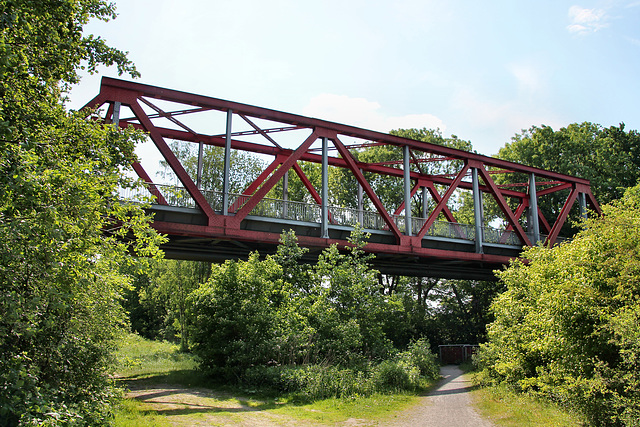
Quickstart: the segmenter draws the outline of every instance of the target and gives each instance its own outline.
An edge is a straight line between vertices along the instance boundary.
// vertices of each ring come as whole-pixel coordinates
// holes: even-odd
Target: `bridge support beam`
[[[405,233],[408,237],[412,235],[412,228],[411,205],[411,189],[410,166],[410,155],[409,146],[405,145],[403,148],[403,153],[404,185],[404,194],[405,226]]]
[[[428,216],[428,191],[426,187],[422,187],[422,218],[427,218]]]
[[[114,103],[112,117],[112,122],[117,128],[119,125],[121,103],[122,102],[117,101],[115,102]]]
[[[197,170],[196,185],[198,189],[202,189],[202,180],[203,160],[203,154],[204,156],[203,149],[203,143],[201,140],[198,145],[198,151]]]
[[[535,245],[540,241],[539,218],[538,211],[537,196],[536,181],[535,174],[531,172],[529,180],[529,214],[530,224],[528,230],[531,234],[532,240],[532,244]]]
[[[223,195],[222,209],[223,215],[228,215],[229,199],[229,190],[230,168],[230,156],[231,144],[232,122],[232,117],[233,113],[231,109],[227,109],[226,133],[224,159]]]
[[[582,192],[581,191],[578,195],[578,199],[580,211],[580,217],[583,219],[587,219],[587,207],[586,194]]]
[[[283,179],[283,218],[287,218],[288,214],[288,193],[289,171],[288,171],[284,174]]]
[[[478,175],[478,169],[474,167],[472,170],[472,186],[474,206],[475,237],[475,249],[476,253],[483,253],[483,227],[482,198],[480,193]]]
[[[321,199],[322,197],[321,206],[321,238],[329,238],[329,226],[328,203],[328,137],[322,137],[322,192]]]
[[[364,209],[363,190],[362,186],[358,181],[357,186],[357,203],[358,221],[363,228],[364,228]],[[362,173],[362,170],[359,171]]]

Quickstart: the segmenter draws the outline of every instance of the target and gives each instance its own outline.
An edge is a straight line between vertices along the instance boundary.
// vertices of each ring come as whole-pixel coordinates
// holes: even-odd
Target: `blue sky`
[[[628,129],[640,129],[640,0],[617,0],[568,1],[556,0],[459,0],[327,1],[253,0],[116,0],[119,17],[110,23],[93,22],[86,26],[86,32],[102,36],[109,44],[128,52],[142,74],[140,82],[321,118],[385,132],[398,127],[440,128],[445,136],[453,134],[470,141],[478,152],[492,156],[520,130],[544,123],[556,129],[574,122],[590,121],[607,127],[624,122]],[[79,108],[98,92],[100,75],[118,77],[114,69],[106,69],[96,76],[86,76],[72,94],[70,107]]]

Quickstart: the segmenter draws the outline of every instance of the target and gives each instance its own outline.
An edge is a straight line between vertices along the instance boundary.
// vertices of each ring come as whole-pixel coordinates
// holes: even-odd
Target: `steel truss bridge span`
[[[560,232],[574,204],[585,214],[588,206],[599,213],[600,209],[586,180],[446,147],[322,120],[204,96],[104,77],[99,94],[85,106],[94,109],[106,106],[106,112],[96,118],[123,128],[131,126],[145,131],[179,184],[169,186],[151,178],[143,159],[132,167],[144,184],[142,192],[122,194],[123,199],[138,200],[147,194],[155,197],[150,211],[154,214],[153,227],[170,238],[163,248],[168,257],[183,259],[218,260],[246,257],[254,249],[264,254],[274,253],[282,232],[293,228],[301,245],[309,248],[308,258],[310,262],[330,244],[347,245],[347,238],[356,222],[372,235],[364,250],[376,255],[374,265],[384,273],[466,279],[494,279],[493,272],[519,255],[522,247],[541,243],[552,245],[558,242]],[[230,183],[234,170],[230,154],[233,150],[254,153],[270,160],[263,171],[238,194],[230,192]],[[330,201],[329,168],[342,168],[357,185],[353,197],[357,208],[333,206]],[[216,189],[202,188],[203,164],[203,146],[225,147],[221,181]],[[401,183],[400,202],[394,207],[383,203],[372,181],[382,176]],[[198,148],[198,169],[190,174],[168,144],[174,141],[193,144]],[[455,217],[455,199],[465,192],[473,199],[473,224],[460,224]],[[360,154],[369,147],[386,147],[397,151],[400,158],[383,162],[362,162]],[[486,199],[491,199],[502,215],[502,229],[486,227],[483,209]],[[562,195],[563,200],[555,218],[546,218],[538,206],[539,198]],[[305,200],[289,200],[287,187],[290,173],[295,173],[306,190]],[[305,162],[321,165],[321,183],[314,185],[301,166]],[[522,183],[498,185],[493,177],[506,173],[522,178]],[[446,173],[438,173],[434,164],[447,164]],[[414,215],[416,199],[421,201],[422,214]],[[281,198],[272,197],[276,187],[281,188]]]

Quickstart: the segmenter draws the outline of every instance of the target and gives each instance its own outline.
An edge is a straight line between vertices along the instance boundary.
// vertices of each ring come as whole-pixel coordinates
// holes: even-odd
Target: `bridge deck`
[[[195,204],[182,187],[155,184],[156,188],[162,193],[167,205],[153,203],[148,211],[153,214],[156,229],[169,235],[170,240],[163,248],[169,257],[184,259],[218,261],[232,258],[246,258],[251,251],[258,251],[263,255],[274,253],[277,247],[274,237],[293,229],[298,237],[306,241],[310,238],[325,242],[311,250],[306,260],[314,262],[319,252],[331,242],[344,242],[358,222],[370,236],[369,243],[381,246],[395,247],[395,237],[378,213],[341,207],[329,206],[331,222],[328,239],[321,239],[321,222],[320,207],[316,204],[268,198],[263,199],[242,222],[242,230],[272,236],[259,242],[232,240],[223,235],[207,233],[197,237],[187,236],[197,227],[206,229],[207,217]],[[445,251],[451,255],[443,260],[442,255],[432,258],[407,257],[403,254],[378,252],[374,264],[384,273],[420,276],[425,275],[454,278],[494,280],[493,270],[500,268],[505,261],[519,255],[523,245],[517,235],[512,231],[490,227],[481,227],[484,255],[493,256],[491,260],[472,262],[467,258],[456,259],[455,253],[471,254],[475,252],[475,225],[436,221],[429,228],[422,239],[422,250]],[[150,200],[147,188],[123,191],[120,199],[135,202]],[[222,193],[213,191],[203,191],[216,213],[221,213]],[[247,200],[243,195],[231,194],[231,203],[239,208]],[[401,231],[405,231],[404,215],[394,215],[394,220]],[[420,229],[426,218],[413,218],[414,234]],[[495,257],[501,258],[496,263]]]

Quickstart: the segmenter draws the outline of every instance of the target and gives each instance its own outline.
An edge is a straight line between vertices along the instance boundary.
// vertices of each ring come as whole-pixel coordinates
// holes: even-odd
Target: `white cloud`
[[[606,12],[602,9],[588,9],[575,5],[570,7],[568,14],[571,23],[566,28],[572,33],[582,35],[598,31],[599,30],[608,26]]]
[[[362,98],[352,98],[344,95],[328,94],[322,94],[312,98],[303,110],[304,115],[386,133],[393,129],[406,128],[425,128],[445,130],[445,125],[441,119],[431,114],[413,114],[402,116],[389,116],[380,111],[381,107],[379,103]]]

